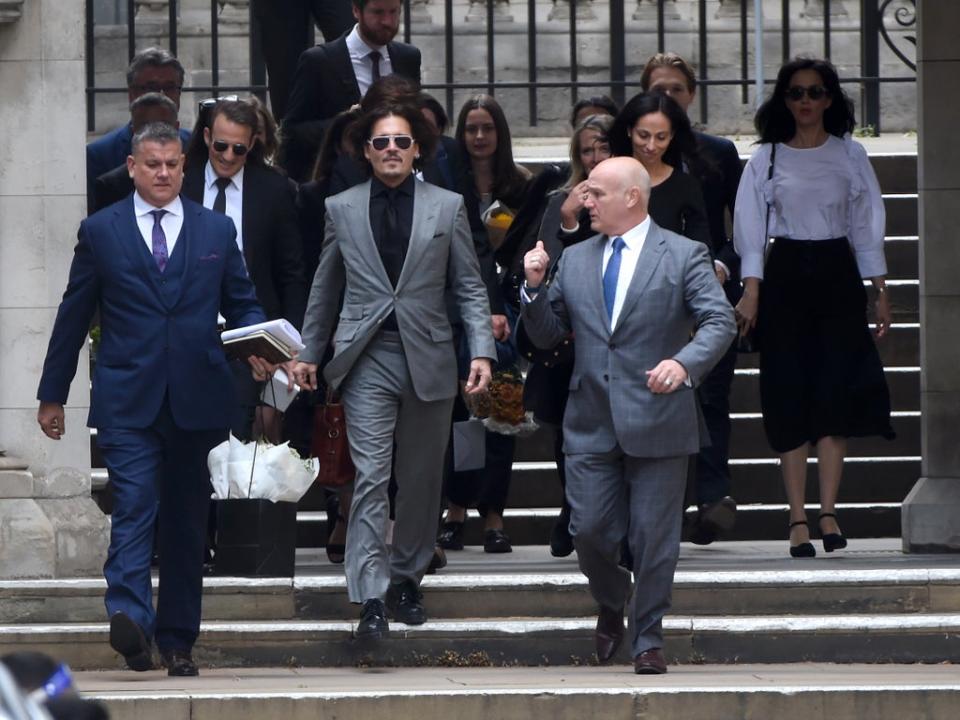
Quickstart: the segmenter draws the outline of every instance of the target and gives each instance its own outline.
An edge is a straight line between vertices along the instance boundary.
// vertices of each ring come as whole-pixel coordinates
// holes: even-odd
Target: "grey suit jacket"
[[[664,359],[673,358],[684,366],[693,385],[701,381],[729,347],[736,333],[733,312],[716,278],[705,246],[659,227],[652,221],[616,326],[611,333],[602,292],[602,259],[607,237],[599,235],[565,250],[552,285],[523,307],[522,316],[529,338],[540,347],[552,347],[572,330],[575,337],[575,362],[564,420],[564,450],[567,454],[608,452],[618,444],[626,454],[637,457],[669,457],[697,453],[701,445],[702,427],[694,388],[683,386],[670,394],[656,395],[647,388],[645,373]]]
[[[409,246],[396,289],[392,287],[383,265],[369,223],[370,181],[326,199],[325,240],[311,290],[304,324],[302,361],[320,363],[336,324],[333,359],[324,368],[324,376],[333,388],[338,387],[391,312],[395,313],[414,389],[420,399],[426,401],[452,398],[457,392],[457,370],[452,331],[444,297],[447,286],[457,301],[472,357],[497,358],[491,327],[490,310],[461,196],[424,182],[415,182],[413,222]],[[343,300],[338,321],[336,317],[342,292]]]

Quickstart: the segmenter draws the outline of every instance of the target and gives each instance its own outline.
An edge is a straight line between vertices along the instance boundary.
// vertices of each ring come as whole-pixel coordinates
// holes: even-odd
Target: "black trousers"
[[[695,502],[700,505],[715,503],[730,493],[729,448],[731,431],[730,410],[730,394],[737,357],[736,341],[698,387],[698,396],[710,439],[710,445],[702,448],[696,458],[695,469]]]
[[[882,364],[866,320],[867,294],[846,237],[816,242],[778,238],[773,244],[765,268],[760,298],[758,332],[760,347],[760,392],[764,426],[770,447],[780,454],[827,436],[854,437],[877,435],[889,438],[894,436],[890,423],[890,401]]]
[[[285,114],[294,72],[301,53],[309,47],[311,42],[311,20],[316,23],[327,42],[337,39],[354,25],[351,0],[253,0],[253,11],[260,28],[261,44],[268,73],[270,101],[275,120],[279,123]]]

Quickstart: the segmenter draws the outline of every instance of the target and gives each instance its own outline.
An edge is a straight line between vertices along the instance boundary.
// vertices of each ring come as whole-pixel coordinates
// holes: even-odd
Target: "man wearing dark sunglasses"
[[[126,77],[131,114],[134,101],[147,93],[160,93],[169,98],[179,111],[182,89],[185,78],[185,71],[179,60],[164,48],[150,47],[137,54],[128,66]],[[88,211],[93,212],[96,207],[95,182],[100,176],[126,164],[126,158],[130,155],[133,132],[132,123],[128,123],[87,144],[87,185]],[[188,146],[191,135],[190,130],[180,129],[179,133],[184,148]]]
[[[497,357],[490,324],[490,309],[461,196],[415,178],[414,163],[431,154],[437,140],[415,105],[378,106],[359,120],[352,139],[370,164],[372,179],[328,199],[324,246],[310,295],[303,336],[306,347],[294,372],[301,387],[316,388],[319,365],[331,340],[335,354],[323,371],[329,387],[342,393],[350,451],[356,470],[345,563],[349,600],[362,606],[357,639],[376,640],[388,634],[387,607],[393,619],[412,626],[426,622],[426,613],[421,602],[420,582],[433,556],[445,454],[454,399],[458,390],[457,363],[447,305],[448,295],[459,312],[472,359],[465,392],[478,393],[489,384],[491,358]],[[394,471],[398,488],[392,546],[387,549],[388,484]]]
[[[209,124],[204,130],[204,140],[209,151],[206,164],[188,166],[183,188],[184,196],[232,219],[237,232],[237,240],[259,300],[269,319],[284,318],[300,328],[306,303],[307,281],[303,274],[302,243],[291,188],[286,178],[263,162],[261,150],[255,140],[259,119],[252,103],[235,99],[216,102],[210,111]],[[239,409],[231,428],[238,438],[252,439],[252,428],[260,390],[241,363],[234,363]]]

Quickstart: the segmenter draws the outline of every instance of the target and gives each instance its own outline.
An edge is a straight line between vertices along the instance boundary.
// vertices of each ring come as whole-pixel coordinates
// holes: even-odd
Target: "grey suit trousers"
[[[566,454],[566,495],[571,508],[570,530],[577,553],[580,569],[587,578],[592,596],[600,605],[615,609],[623,608],[630,599],[630,574],[619,565],[621,539],[626,535],[634,560],[635,590],[632,603],[627,612],[633,657],[648,649],[663,647],[662,618],[670,607],[673,578],[678,558],[688,457],[640,458],[627,455],[617,446],[610,453]]]
[[[357,604],[372,598],[384,599],[390,583],[411,580],[418,585],[430,562],[435,542],[445,455],[454,398],[428,402],[420,400],[415,393],[399,333],[383,331],[370,342],[340,386],[352,459],[357,469],[346,541],[345,570],[349,600]],[[389,554],[385,536],[389,513],[388,484],[393,468],[397,483],[393,539]]]

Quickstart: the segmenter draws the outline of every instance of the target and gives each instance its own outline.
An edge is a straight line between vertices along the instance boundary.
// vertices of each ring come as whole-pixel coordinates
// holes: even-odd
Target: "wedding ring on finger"
[[[668,378],[664,380],[664,383],[668,386],[672,386],[673,382],[673,380],[672,378]]]

